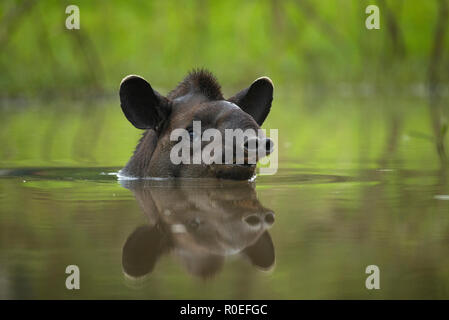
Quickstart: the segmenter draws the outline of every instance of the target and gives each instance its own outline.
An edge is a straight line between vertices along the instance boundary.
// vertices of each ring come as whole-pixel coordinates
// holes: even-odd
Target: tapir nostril
[[[261,221],[259,217],[255,215],[251,215],[249,216],[244,219],[247,224],[251,226],[255,226],[261,223]]]
[[[246,151],[253,150],[257,150],[259,146],[259,142],[257,137],[253,137],[246,139],[244,142],[244,148]]]
[[[270,212],[271,213],[267,213],[264,218],[266,224],[267,223],[268,225],[272,225],[274,222],[275,221],[274,214]]]

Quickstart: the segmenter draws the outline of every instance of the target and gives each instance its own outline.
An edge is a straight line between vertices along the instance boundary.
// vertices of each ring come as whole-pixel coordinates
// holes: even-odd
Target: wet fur
[[[255,171],[255,166],[247,167],[241,167],[221,165],[192,165],[186,164],[174,165],[167,157],[171,150],[170,133],[173,129],[185,127],[199,116],[202,120],[213,119],[224,128],[239,128],[248,127],[258,129],[270,110],[272,97],[272,81],[265,77],[261,82],[257,80],[250,87],[243,90],[227,100],[223,96],[220,85],[215,77],[208,70],[200,69],[191,71],[165,98],[153,90],[147,81],[137,76],[128,76],[122,82],[120,88],[120,96],[122,109],[129,121],[139,129],[146,129],[138,143],[132,157],[120,174],[129,177],[212,177],[239,180],[251,179]],[[217,114],[223,114],[227,117],[222,123],[223,117],[217,120]],[[226,109],[230,112],[220,112]],[[261,114],[263,118],[256,118]],[[270,98],[264,100],[264,96]]]

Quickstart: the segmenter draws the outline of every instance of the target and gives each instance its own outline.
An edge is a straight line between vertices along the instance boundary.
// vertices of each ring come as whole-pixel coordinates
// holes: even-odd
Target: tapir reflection
[[[146,276],[153,271],[159,259],[165,254],[169,253],[178,259],[190,274],[204,278],[211,277],[219,272],[228,256],[237,255],[246,257],[252,265],[260,269],[269,270],[274,266],[275,254],[272,240],[267,230],[274,222],[274,212],[262,206],[251,183],[224,185],[207,185],[197,186],[176,184],[171,186],[139,181],[127,182],[126,187],[132,190],[140,206],[148,219],[148,224],[137,227],[127,239],[123,248],[122,263],[124,272],[128,277],[139,278]]]

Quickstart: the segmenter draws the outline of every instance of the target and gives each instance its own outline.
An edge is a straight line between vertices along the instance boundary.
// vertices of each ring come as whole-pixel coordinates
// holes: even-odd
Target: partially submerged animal
[[[270,111],[273,95],[273,83],[268,77],[263,77],[256,80],[248,87],[227,100],[222,95],[221,88],[214,76],[210,72],[203,70],[190,72],[183,81],[165,97],[155,91],[147,81],[141,77],[133,75],[128,76],[123,79],[120,86],[120,99],[122,109],[126,117],[136,128],[146,130],[139,142],[132,157],[120,174],[124,176],[141,178],[153,177],[222,178],[229,179],[244,180],[252,178],[255,173],[256,163],[249,161],[248,155],[251,148],[264,149],[266,155],[273,151],[273,141],[261,134],[248,137],[241,143],[234,142],[232,149],[234,154],[242,151],[246,162],[242,163],[235,160],[218,163],[173,163],[170,156],[172,148],[179,142],[171,139],[172,132],[176,129],[185,129],[193,140],[192,122],[201,121],[201,129],[215,128],[225,136],[225,129],[251,129],[257,132]],[[225,151],[223,146],[223,156]]]

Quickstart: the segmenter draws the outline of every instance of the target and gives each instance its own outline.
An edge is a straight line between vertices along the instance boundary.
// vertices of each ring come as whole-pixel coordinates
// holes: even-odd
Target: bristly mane
[[[219,83],[212,73],[204,69],[197,69],[192,71],[185,77],[183,81],[179,83],[177,87],[168,94],[168,98],[173,99],[185,95],[189,93],[197,93],[202,94],[206,97],[211,100],[224,100]]]

